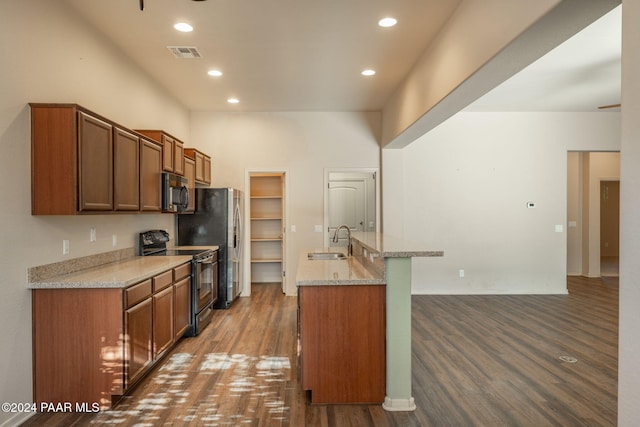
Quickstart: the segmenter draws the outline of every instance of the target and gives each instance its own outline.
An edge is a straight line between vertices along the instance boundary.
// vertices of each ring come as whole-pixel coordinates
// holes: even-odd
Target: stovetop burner
[[[170,240],[167,232],[163,230],[152,230],[140,234],[139,240],[140,248],[140,254],[143,256],[166,256],[189,255],[194,257],[195,260],[203,257],[210,256],[213,251],[210,249],[177,249],[167,248],[166,244]]]

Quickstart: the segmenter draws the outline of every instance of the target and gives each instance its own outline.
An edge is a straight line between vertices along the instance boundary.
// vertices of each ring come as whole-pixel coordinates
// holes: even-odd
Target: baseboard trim
[[[15,415],[6,420],[0,424],[0,427],[8,427],[17,426],[23,423],[36,414],[37,413],[33,412],[31,413],[18,413]]]
[[[406,399],[394,399],[389,397],[385,397],[385,400],[381,407],[387,411],[391,411],[395,412],[402,411],[414,411],[416,408],[415,401],[413,397]]]

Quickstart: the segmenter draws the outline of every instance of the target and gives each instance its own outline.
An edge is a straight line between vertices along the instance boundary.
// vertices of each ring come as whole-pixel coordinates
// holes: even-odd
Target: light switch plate
[[[323,229],[322,225],[315,225],[314,227],[314,231],[320,233],[322,232],[322,227]]]

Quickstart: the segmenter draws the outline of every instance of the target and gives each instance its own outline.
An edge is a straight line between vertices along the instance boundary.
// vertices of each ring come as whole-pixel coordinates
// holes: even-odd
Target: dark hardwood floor
[[[309,405],[299,386],[296,355],[296,298],[283,296],[278,285],[253,286],[251,298],[239,298],[229,311],[216,311],[213,322],[199,337],[183,339],[150,376],[114,409],[97,414],[37,414],[22,426],[78,426],[93,425],[150,426],[409,426],[614,426],[616,422],[617,396],[618,278],[592,279],[569,277],[569,295],[475,296],[413,296],[413,389],[418,409],[413,412],[387,412],[377,405]]]

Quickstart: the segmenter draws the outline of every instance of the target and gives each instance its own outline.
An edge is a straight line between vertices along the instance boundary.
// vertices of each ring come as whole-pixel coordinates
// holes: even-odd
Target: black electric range
[[[185,255],[192,256],[191,267],[191,326],[185,334],[189,336],[196,336],[209,324],[213,315],[213,304],[217,301],[218,277],[217,251],[212,249],[183,247],[175,248],[167,248],[167,243],[170,239],[168,232],[161,230],[150,230],[139,235],[140,255],[145,256],[172,256]]]

